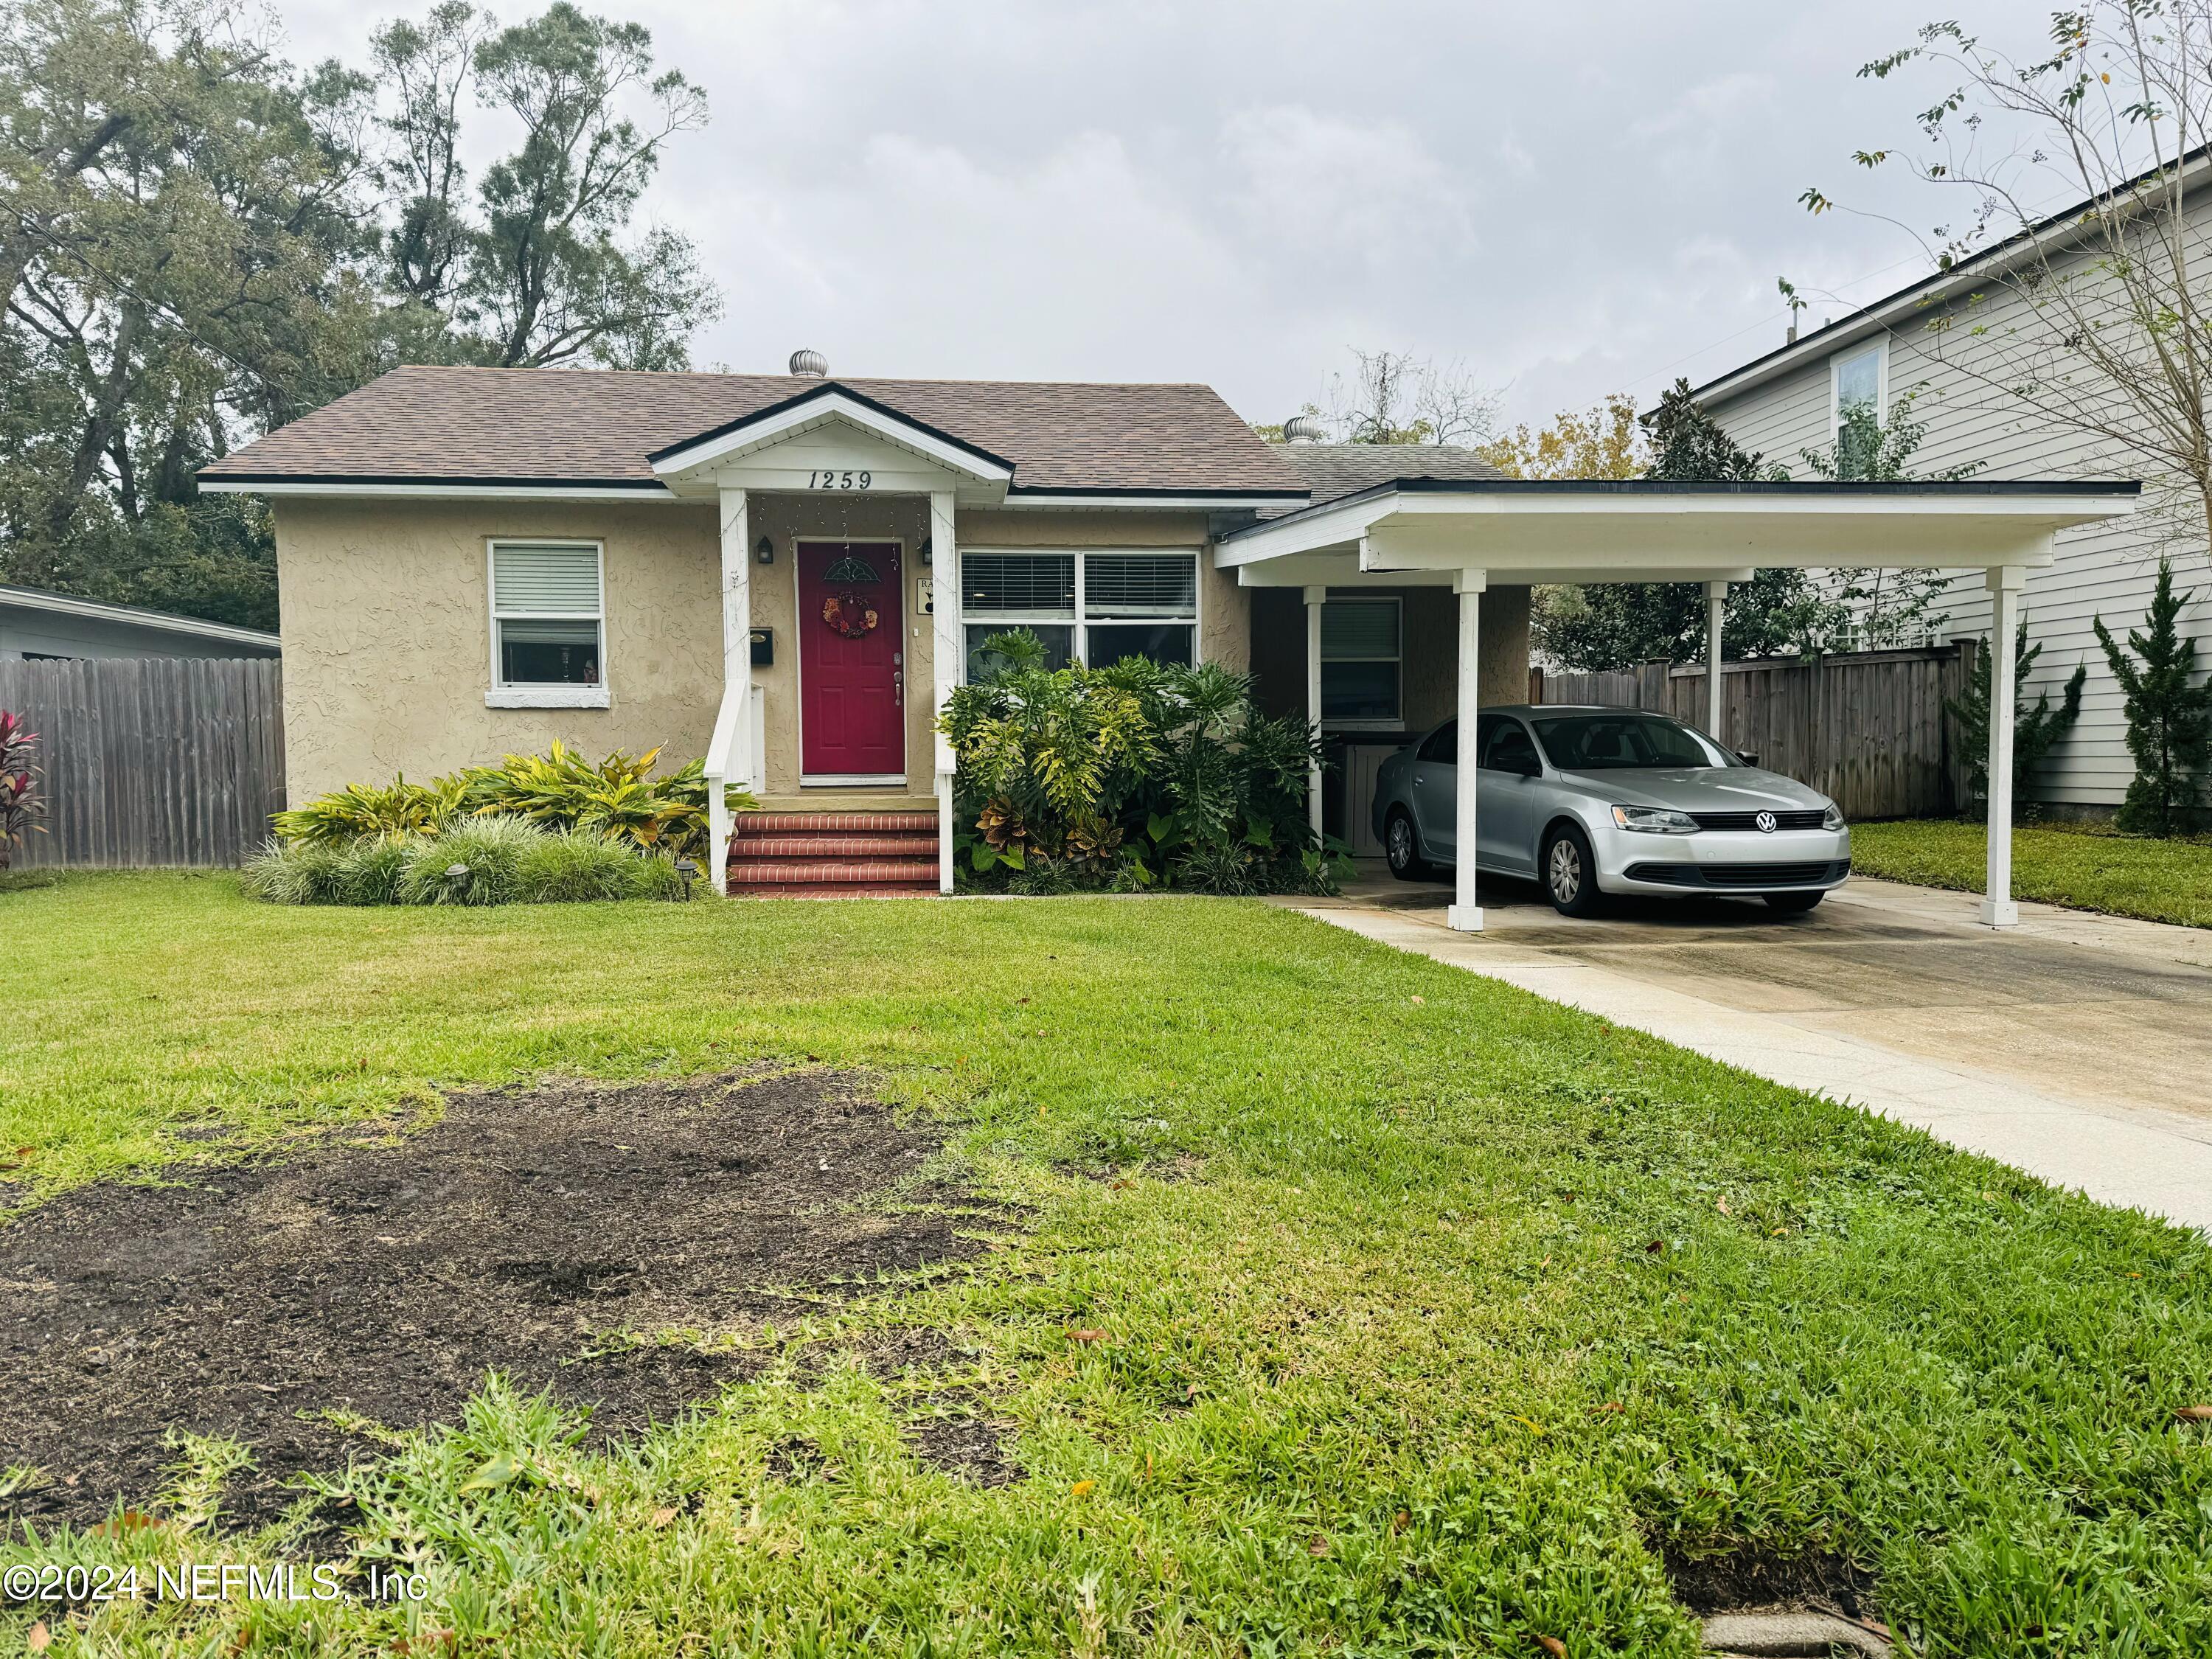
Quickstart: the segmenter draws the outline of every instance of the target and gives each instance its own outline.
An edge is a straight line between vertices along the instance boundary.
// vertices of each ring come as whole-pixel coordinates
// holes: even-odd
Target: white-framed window
[[[1321,629],[1322,718],[1326,724],[1342,729],[1397,726],[1402,720],[1402,602],[1397,596],[1329,596],[1322,606]]]
[[[605,670],[604,544],[594,541],[530,541],[498,539],[487,544],[491,623],[491,686],[487,706],[512,708],[607,707],[609,701]]]
[[[1165,664],[1191,665],[1198,656],[1198,552],[1194,550],[961,550],[961,611],[969,678],[974,679],[989,665],[983,644],[994,635],[1020,627],[1035,634],[1045,646],[1048,665],[1057,668],[1075,659],[1098,666],[1139,656]]]
[[[1838,354],[1831,359],[1830,429],[1839,477],[1848,479],[1859,473],[1859,455],[1879,443],[1879,432],[1887,408],[1887,342],[1878,339],[1865,345]]]

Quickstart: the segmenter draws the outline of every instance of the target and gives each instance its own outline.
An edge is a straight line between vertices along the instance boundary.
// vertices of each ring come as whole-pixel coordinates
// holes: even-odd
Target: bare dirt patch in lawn
[[[225,1509],[240,1522],[273,1514],[296,1471],[337,1468],[374,1445],[313,1414],[333,1409],[396,1428],[452,1419],[489,1368],[591,1408],[596,1431],[615,1434],[678,1416],[756,1364],[745,1356],[654,1346],[605,1347],[605,1333],[742,1329],[799,1297],[851,1297],[878,1277],[971,1255],[981,1247],[956,1235],[963,1193],[911,1180],[943,1138],[927,1123],[902,1123],[851,1074],[812,1073],[609,1086],[582,1082],[453,1097],[441,1121],[387,1146],[324,1140],[282,1160],[173,1171],[173,1186],[100,1185],[65,1195],[0,1231],[0,1449],[46,1478],[0,1503],[0,1515],[82,1522],[100,1518],[118,1495],[142,1503],[159,1488],[171,1427],[244,1440],[258,1467],[233,1480]]]

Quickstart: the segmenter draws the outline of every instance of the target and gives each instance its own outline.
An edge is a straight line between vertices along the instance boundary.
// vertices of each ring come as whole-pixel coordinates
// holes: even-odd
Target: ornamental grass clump
[[[586,830],[542,833],[522,850],[515,866],[514,879],[518,899],[526,902],[580,902],[618,901],[637,898],[681,898],[684,885],[671,859],[654,854],[641,854],[629,846]]]
[[[241,872],[241,884],[247,896],[269,902],[295,905],[332,904],[346,902],[341,897],[341,876],[349,849],[342,845],[321,842],[286,842],[273,841],[246,860]]]
[[[409,840],[404,836],[380,836],[362,838],[346,849],[337,866],[336,884],[338,902],[360,906],[386,905],[398,902],[399,883],[407,863]]]
[[[550,837],[550,832],[515,817],[454,820],[436,836],[413,839],[407,843],[397,886],[397,902],[410,904],[482,906],[513,902],[520,896],[520,867],[526,852]]]

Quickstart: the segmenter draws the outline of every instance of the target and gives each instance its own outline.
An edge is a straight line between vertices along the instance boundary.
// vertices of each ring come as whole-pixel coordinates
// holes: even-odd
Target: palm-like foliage
[[[457,774],[421,784],[410,783],[401,775],[387,786],[349,785],[301,806],[276,814],[272,824],[278,837],[283,842],[329,846],[346,845],[368,836],[403,838],[434,834],[462,806],[469,775]]]
[[[1000,665],[981,680],[955,690],[942,723],[958,760],[959,819],[971,869],[984,873],[1008,866],[1035,884],[1037,857],[1083,878],[1128,887],[1165,878],[1216,891],[1266,890],[1327,884],[1331,866],[1307,827],[1304,788],[1318,750],[1303,720],[1266,717],[1255,704],[1251,678],[1211,664],[1183,668],[1133,658],[1105,668],[1046,669],[1042,643],[1019,629],[989,641],[985,652]]]
[[[671,775],[653,776],[659,748],[635,757],[618,750],[595,763],[586,760],[556,741],[545,756],[507,755],[498,765],[474,768],[420,786],[399,778],[386,787],[352,785],[275,817],[276,833],[287,842],[342,845],[375,836],[404,838],[438,834],[453,817],[516,817],[551,830],[586,832],[647,852],[674,855],[703,850],[708,826],[708,789],[702,763],[695,760]],[[751,796],[733,788],[726,796],[732,811],[754,805]]]
[[[36,824],[35,820],[43,811],[44,801],[38,793],[33,761],[38,739],[16,714],[0,709],[0,870],[9,866],[12,850]]]

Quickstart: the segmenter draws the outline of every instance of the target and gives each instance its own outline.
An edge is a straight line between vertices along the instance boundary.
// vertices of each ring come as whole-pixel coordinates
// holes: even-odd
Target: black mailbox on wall
[[[774,665],[773,628],[752,628],[750,631],[750,660],[753,666]]]

